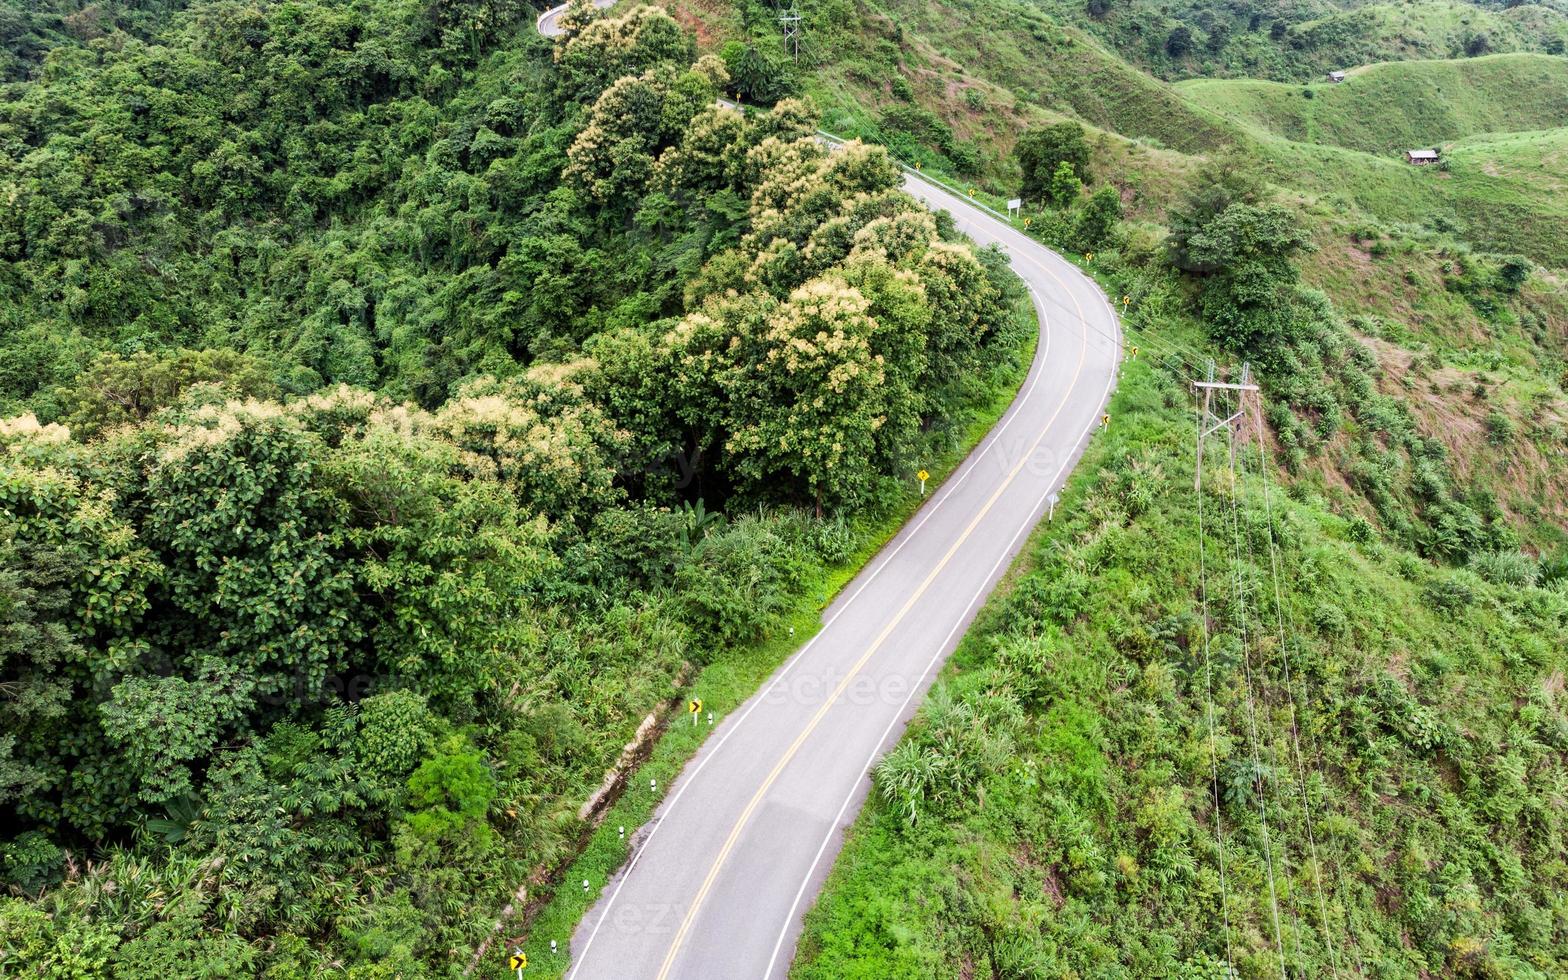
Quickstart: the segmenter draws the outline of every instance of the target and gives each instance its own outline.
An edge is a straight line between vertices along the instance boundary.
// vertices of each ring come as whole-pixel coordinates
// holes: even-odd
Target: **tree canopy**
[[[657,7],[611,17],[579,3],[554,42],[534,34],[532,12],[510,0],[369,3],[331,0],[252,5],[205,2],[28,19],[8,40],[0,128],[0,520],[0,884],[33,900],[0,899],[0,944],[44,971],[376,976],[448,973],[519,881],[570,851],[581,829],[575,807],[685,670],[758,642],[826,563],[846,558],[845,518],[885,507],[914,461],[951,442],[987,388],[1019,296],[998,255],[977,253],[898,189],[901,173],[885,151],[857,143],[833,152],[814,140],[815,110],[794,98],[749,115],[715,104],[739,70],[750,88],[782,85],[764,52],[698,59],[691,37]],[[112,910],[98,900],[109,881],[126,891]]]

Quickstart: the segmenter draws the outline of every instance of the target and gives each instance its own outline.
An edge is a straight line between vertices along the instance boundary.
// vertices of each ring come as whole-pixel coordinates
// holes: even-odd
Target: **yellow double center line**
[[[673,940],[657,976],[659,980],[666,980],[690,927],[727,858],[754,812],[774,782],[845,690],[930,586],[1032,457],[1070,400],[1064,399],[1035,440],[947,552],[849,671],[779,760],[748,802],[726,839],[698,890]],[[1083,369],[1089,344],[1087,320],[1084,324],[1083,344],[1069,391],[1075,387]],[[1042,264],[1037,263],[1041,269],[1061,283],[1061,279]],[[1069,290],[1070,295],[1082,321],[1082,307]]]

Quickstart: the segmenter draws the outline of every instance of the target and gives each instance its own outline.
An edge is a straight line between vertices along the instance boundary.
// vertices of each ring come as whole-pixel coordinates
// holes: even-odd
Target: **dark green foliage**
[[[776,614],[794,579],[796,560],[787,544],[763,522],[748,517],[717,533],[706,534],[696,543],[691,560],[683,564],[675,579],[683,616],[695,632],[694,660],[702,664],[722,656],[725,649],[756,638],[762,629]]]
[[[213,398],[275,398],[281,393],[264,366],[243,355],[223,350],[177,350],[158,355],[139,352],[127,357],[111,353],[100,356],[70,383],[41,398],[42,419],[66,425],[77,439],[89,440],[116,426],[144,421],[157,411],[174,404],[190,389],[198,385],[210,386]]]
[[[1038,201],[1050,197],[1052,183],[1062,163],[1070,165],[1073,174],[1085,179],[1089,172],[1089,150],[1083,127],[1076,123],[1067,122],[1029,130],[1021,136],[1015,150],[1023,175],[1022,196],[1032,201]]]
[[[771,32],[759,38],[754,37],[747,42],[731,41],[720,51],[730,77],[730,87],[745,103],[771,105],[795,92],[795,63],[778,43],[776,34]]]
[[[766,41],[698,60],[690,37],[657,8],[610,18],[579,4],[556,43],[536,38],[532,12],[511,0],[362,4],[309,0],[243,9],[217,5],[1,18],[13,76],[0,112],[0,363],[0,417],[0,460],[0,886],[28,900],[0,899],[0,968],[57,976],[412,976],[450,973],[522,882],[569,857],[584,831],[576,811],[645,717],[695,665],[756,655],[829,564],[852,560],[889,501],[906,499],[908,461],[939,458],[1012,367],[1020,294],[997,255],[979,256],[897,189],[901,173],[882,149],[820,147],[810,106],[788,99],[752,116],[713,105],[734,82],[752,100],[786,95],[795,72]],[[917,115],[893,121],[964,154],[941,123]]]
[[[355,741],[356,758],[367,779],[373,780],[386,792],[390,793],[406,785],[408,779],[430,750],[439,721],[429,712],[425,695],[407,690],[395,690],[369,696],[359,703],[359,723]]]
[[[1102,186],[1091,195],[1077,212],[1074,229],[1074,240],[1079,249],[1090,251],[1104,246],[1110,241],[1114,230],[1122,217],[1122,207],[1120,195],[1114,187]]]
[[[1189,252],[1190,242],[1233,205],[1256,206],[1264,202],[1268,190],[1247,159],[1237,154],[1226,154],[1208,165],[1192,183],[1184,201],[1169,214],[1170,235],[1168,246],[1172,263],[1178,268],[1188,272],[1203,273],[1215,271]]]
[[[1235,202],[1202,226],[1180,246],[1189,265],[1206,273],[1202,303],[1206,319],[1223,345],[1255,358],[1286,343],[1293,331],[1291,305],[1297,277],[1291,258],[1310,242],[1297,217],[1289,209],[1275,205],[1256,206]]]
[[[26,894],[33,894],[58,883],[64,877],[65,852],[39,831],[28,831],[0,845],[0,880]]]

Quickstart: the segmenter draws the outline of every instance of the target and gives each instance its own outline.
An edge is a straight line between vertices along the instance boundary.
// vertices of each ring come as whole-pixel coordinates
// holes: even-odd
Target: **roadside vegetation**
[[[752,117],[714,105],[729,73],[659,9],[606,18],[575,10],[555,45],[536,37],[525,7],[317,3],[234,8],[201,4],[53,47],[0,101],[0,362],[0,825],[0,973],[39,977],[458,975],[514,898],[535,911],[594,828],[586,802],[638,730],[707,669],[734,671],[732,702],[791,647],[789,637],[914,506],[913,470],[944,465],[1011,396],[1033,345],[1027,301],[998,254],[978,254],[898,189],[899,172],[883,150],[859,145],[831,154],[813,139],[814,113],[797,100]]]
[[[807,923],[795,977],[1368,975],[1555,976],[1564,971],[1562,827],[1568,586],[1558,513],[1508,516],[1477,469],[1461,475],[1442,436],[1412,408],[1424,383],[1388,371],[1386,342],[1359,339],[1330,300],[1298,283],[1301,219],[1223,160],[1172,211],[1167,237],[1149,248],[1123,227],[1091,264],[1111,292],[1127,295],[1136,361],[1126,361],[1111,417],[1005,591],[991,602],[899,745],[874,768],[874,792]],[[1251,361],[1266,399],[1207,451],[1202,491],[1196,491],[1192,381],[1206,378],[1208,357]],[[1493,407],[1483,425],[1491,457],[1531,442],[1560,453],[1562,431],[1524,433],[1509,412]],[[1507,268],[1465,260],[1482,294],[1508,295]],[[1560,388],[1535,387],[1536,405],[1562,406]],[[1552,543],[1526,551],[1516,524]]]
[[[1222,448],[1211,453],[1203,494],[1210,631],[1205,651],[1190,391],[1185,374],[1143,354],[1124,370],[1109,429],[1071,480],[1055,521],[1037,532],[1020,572],[964,642],[903,741],[874,770],[875,791],[811,914],[794,977],[966,976],[1273,976],[1282,957],[1291,975],[1552,977],[1564,972],[1562,791],[1568,714],[1562,695],[1568,604],[1561,559],[1544,562],[1514,550],[1479,550],[1462,567],[1431,562],[1386,538],[1312,479],[1280,483],[1250,438],[1240,438],[1240,478],[1232,482]]]
[[[1136,361],[1126,362],[1110,425],[1075,475],[1058,513],[955,658],[902,743],[873,771],[874,793],[807,924],[795,976],[1248,976],[1291,975],[1554,976],[1564,972],[1560,804],[1565,582],[1565,336],[1560,208],[1561,59],[1530,55],[1373,65],[1339,85],[1206,80],[1168,87],[1127,67],[1090,73],[1109,89],[1091,102],[1055,80],[1110,53],[1004,15],[1004,3],[913,11],[895,0],[865,29],[899,42],[869,54],[909,81],[907,98],[957,133],[998,112],[1013,132],[965,162],[928,137],[908,153],[1002,195],[1023,194],[1032,234],[1080,256],[1113,296],[1124,296]],[[1200,561],[1190,381],[1206,377],[1211,360],[1230,381],[1246,361],[1263,387],[1265,426],[1239,430],[1236,479],[1217,445],[1206,460],[1204,557]],[[900,92],[837,83],[855,74],[829,59],[816,83],[869,121]],[[1424,171],[1406,165],[1394,150],[1429,130],[1444,162]],[[957,85],[986,92],[969,107],[940,93]],[[972,52],[977,21],[992,58]],[[1127,111],[1156,97],[1170,112]]]

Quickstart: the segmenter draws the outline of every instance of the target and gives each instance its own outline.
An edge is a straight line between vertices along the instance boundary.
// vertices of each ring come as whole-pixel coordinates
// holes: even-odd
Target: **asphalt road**
[[[536,26],[539,33],[548,37],[554,37],[561,34],[562,30],[558,25],[559,18],[565,12],[567,5],[563,4],[547,10],[539,16],[536,22]],[[595,8],[604,9],[613,5],[618,0],[594,0]]]
[[[1104,294],[1071,264],[962,197],[911,174],[904,189],[928,206],[951,213],[958,228],[980,245],[999,244],[1029,288],[1041,327],[1035,361],[1017,399],[987,438],[825,612],[825,625],[746,704],[719,724],[632,843],[632,858],[602,892],[571,940],[572,979],[760,978],[786,975],[803,920],[870,786],[869,769],[896,741],[938,670],[1058,490],[1100,421],[1120,361],[1119,324]],[[540,17],[540,32],[553,33],[556,9]]]

